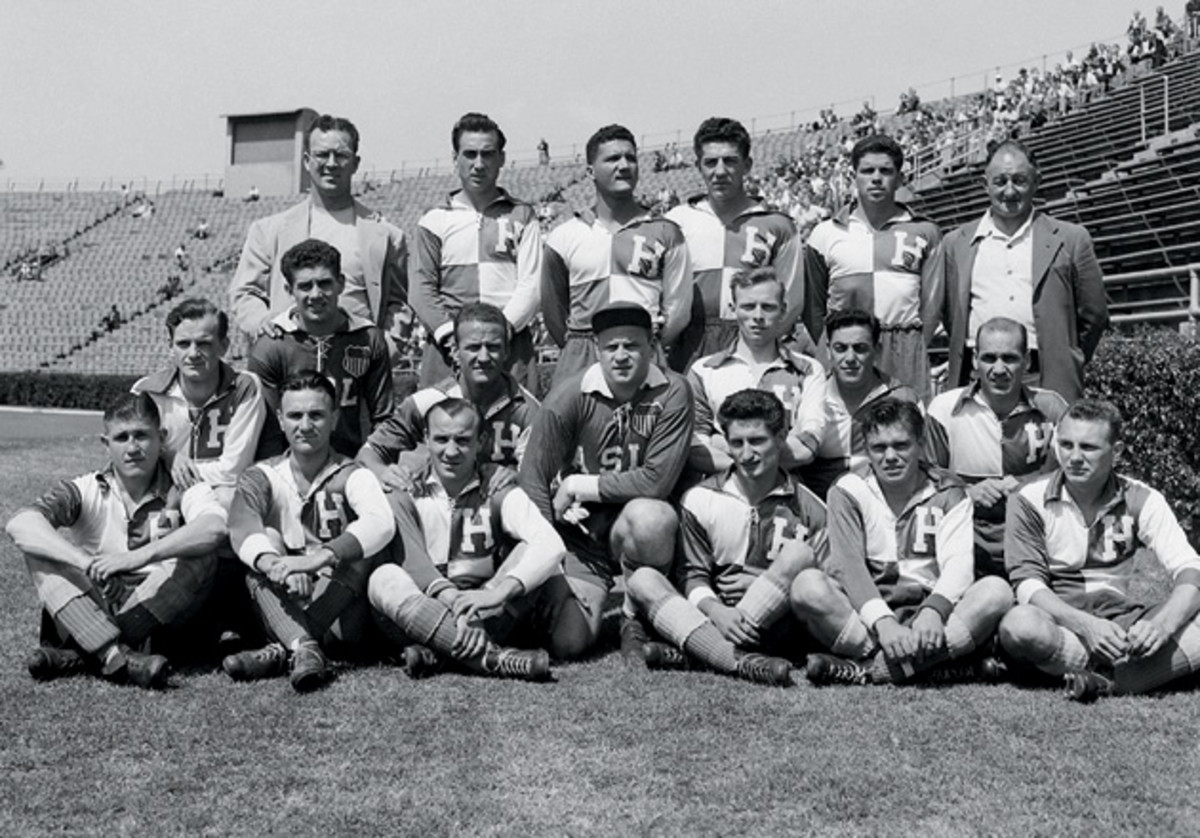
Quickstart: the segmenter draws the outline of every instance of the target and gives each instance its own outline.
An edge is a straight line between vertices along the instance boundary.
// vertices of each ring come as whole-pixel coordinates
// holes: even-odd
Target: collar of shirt
[[[464,210],[476,212],[475,208],[465,197],[462,188],[449,192],[443,208],[450,210]],[[486,209],[501,203],[514,206],[521,202],[514,198],[502,187],[497,187],[498,191],[496,197],[487,205]]]
[[[1101,503],[1098,508],[1094,520],[1100,520],[1108,511],[1125,502],[1125,484],[1114,470],[1110,475],[1101,494]],[[1057,502],[1071,505],[1078,509],[1079,505],[1066,487],[1065,474],[1061,467],[1052,474],[1045,487],[1044,497],[1046,502]]]
[[[738,362],[748,365],[753,365],[757,363],[744,351],[745,347],[739,337],[728,347],[713,354],[709,359],[704,362],[704,366],[715,369],[731,362]],[[777,340],[776,345],[776,357],[766,364],[769,369],[775,366],[789,366],[796,367],[795,359],[790,352]]]
[[[297,307],[293,305],[283,312],[275,317],[271,322],[285,332],[292,333],[307,334],[295,316]],[[334,334],[354,332],[374,325],[371,321],[348,313],[343,309],[339,309],[346,319],[344,328],[338,330]]]
[[[594,393],[602,395],[610,399],[614,397],[599,363],[594,363],[583,375],[580,386],[583,393]],[[656,366],[651,364],[646,377],[639,389],[650,389],[662,386],[668,383],[666,375]]]
[[[100,489],[101,493],[106,495],[115,490],[120,496],[128,497],[134,512],[150,501],[157,500],[167,501],[170,491],[174,486],[169,472],[161,462],[156,467],[155,473],[145,495],[140,500],[134,500],[127,492],[117,476],[114,467],[111,463],[102,470],[95,473],[95,479]]]
[[[983,394],[980,382],[976,380],[964,388],[954,405],[952,413],[959,413],[966,407],[967,403],[973,401],[985,409],[993,410]],[[1026,386],[1022,385],[1020,389],[1020,395],[1018,401],[1014,407],[1004,418],[1031,410],[1033,405],[1031,394]]]
[[[984,238],[994,238],[1009,244],[1014,244],[1030,233],[1034,219],[1037,214],[1036,208],[1021,226],[1010,236],[1006,235],[996,227],[990,209],[984,215],[971,242],[975,243]]]
[[[875,368],[875,375],[880,379],[880,383],[869,392],[863,400],[860,408],[889,392],[904,386],[899,380]],[[831,368],[826,374],[829,389],[827,394],[836,396],[838,401],[844,403],[835,373]]]
[[[177,367],[172,367],[160,371],[149,376],[142,382],[139,388],[142,392],[155,394],[166,395],[179,388],[179,371]],[[235,386],[238,373],[222,360],[219,364],[219,378],[217,388],[205,404],[210,404]]]
[[[709,215],[719,220],[719,217],[713,208],[707,194],[698,194],[687,200],[687,205],[695,210]],[[734,218],[738,218],[776,213],[760,201],[751,198],[753,203]]]
[[[422,480],[427,490],[428,496],[440,498],[452,503],[458,498],[478,488],[482,485],[478,467],[476,468],[471,478],[454,499],[450,497],[434,466],[430,463],[426,466],[427,472]]]
[[[736,467],[730,467],[721,483],[720,488],[722,492],[742,500],[748,505],[752,505],[742,489],[741,485],[736,477]],[[776,484],[763,498],[779,496],[788,497],[795,493],[795,486],[792,476],[781,470],[777,474]]]
[[[843,206],[832,218],[833,222],[844,228],[850,226],[851,222],[855,222],[864,226],[872,226],[856,213],[860,205],[856,200]],[[894,224],[916,221],[921,217],[914,213],[908,205],[897,202],[897,211],[880,227],[871,229],[883,230]]]
[[[925,465],[921,463],[920,467],[924,480],[914,494],[908,498],[901,512],[894,517],[898,519],[914,507],[936,494],[941,488],[940,481],[935,473],[928,469]],[[872,469],[868,465],[862,475],[862,479],[870,490],[886,508],[890,509],[887,499]]]
[[[507,372],[501,372],[502,378],[505,385],[503,393],[482,411],[484,420],[490,419],[513,403],[525,400],[524,393],[515,380]],[[460,379],[452,378],[445,382],[447,386],[439,387],[446,396],[454,398],[467,399],[465,387]]]
[[[294,470],[289,452],[281,455],[276,472],[293,491],[306,500],[318,490],[334,475],[343,469],[354,465],[353,461],[331,449],[329,458],[325,465],[314,477],[310,483],[307,493],[301,493],[297,484]]]
[[[600,226],[604,229],[609,229],[601,222],[594,206],[577,211],[575,217],[590,228]],[[639,204],[640,213],[636,216],[620,226],[617,230],[627,229],[655,219],[649,208]]]

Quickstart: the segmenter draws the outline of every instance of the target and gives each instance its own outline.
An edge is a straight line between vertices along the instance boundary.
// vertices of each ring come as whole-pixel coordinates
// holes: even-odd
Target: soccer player
[[[866,310],[850,309],[831,313],[826,322],[831,368],[828,374],[825,404],[826,422],[823,436],[814,461],[801,472],[804,482],[820,496],[825,497],[834,480],[845,471],[866,466],[865,440],[859,422],[859,414],[868,406],[884,398],[893,398],[919,404],[919,396],[915,390],[881,371],[876,364],[881,348],[881,328],[877,318]]]
[[[766,267],[733,276],[731,283],[739,334],[733,343],[721,351],[695,361],[687,375],[695,397],[695,432],[688,465],[703,474],[725,473],[733,464],[727,441],[714,420],[727,397],[741,389],[756,388],[773,393],[784,403],[788,432],[782,457],[786,469],[811,463],[825,431],[826,372],[819,362],[784,345],[781,340],[785,311],[785,289],[774,268]]]
[[[407,491],[413,487],[412,476],[428,464],[427,452],[420,450],[427,439],[426,415],[432,406],[448,399],[465,399],[474,406],[482,421],[478,431],[482,461],[516,468],[519,463],[539,401],[504,371],[509,353],[508,322],[501,310],[487,303],[467,303],[456,314],[454,324],[454,348],[459,374],[433,386],[419,390],[406,398],[393,415],[375,429],[358,454],[358,460],[372,470],[387,488]]]
[[[1008,318],[993,318],[980,326],[974,357],[976,380],[972,385],[938,394],[929,405],[927,418],[929,458],[967,483],[974,509],[976,575],[1006,575],[1003,550],[1005,514],[1009,495],[1032,478],[1057,466],[1051,454],[1052,431],[1068,406],[1054,391],[1026,387],[1023,382],[1029,364],[1027,337],[1024,326]]]
[[[1012,602],[1012,590],[1002,578],[991,576],[973,581],[972,503],[962,484],[949,473],[930,469],[921,462],[924,419],[915,404],[886,398],[865,409],[861,419],[871,469],[842,475],[830,490],[828,501],[829,561],[826,568],[801,570],[793,590],[800,603],[799,612],[813,636],[833,654],[810,655],[805,672],[812,683],[899,683],[983,648]],[[969,675],[987,673],[983,660],[971,661]]]
[[[787,333],[800,314],[804,301],[801,252],[794,224],[787,215],[770,209],[746,193],[745,181],[753,166],[750,135],[741,123],[729,118],[712,117],[703,121],[693,137],[696,165],[707,191],[670,210],[665,216],[679,225],[687,242],[696,288],[687,327],[672,357],[672,367],[685,370],[695,358],[723,350],[733,343],[738,333],[730,281],[735,273],[759,267],[773,266],[785,288]]]
[[[788,475],[782,466],[788,449],[786,412],[778,397],[755,388],[733,394],[723,402],[718,415],[734,461],[732,468],[685,492],[681,505],[684,597],[679,594],[660,570],[641,566],[629,576],[630,597],[671,646],[652,641],[643,650],[651,668],[676,663],[681,652],[718,670],[760,683],[790,686],[790,660],[804,655],[805,634],[793,614],[792,584],[801,571],[825,559],[825,508],[818,498]],[[770,657],[750,650],[762,650],[781,657]]]
[[[260,377],[268,404],[276,414],[280,408],[280,387],[291,375],[311,368],[329,377],[336,389],[337,423],[331,440],[335,451],[349,457],[355,456],[376,425],[388,418],[393,410],[393,387],[387,343],[382,333],[368,321],[348,314],[337,305],[344,283],[338,249],[314,238],[297,245],[284,254],[281,265],[294,306],[273,320],[279,332],[262,334],[250,350],[246,368]],[[287,447],[276,420],[266,421],[257,452],[257,459],[275,456]]]
[[[170,342],[171,367],[136,381],[132,391],[146,393],[155,401],[165,433],[164,453],[171,467],[173,482],[183,490],[199,482],[209,483],[227,508],[239,475],[252,463],[267,410],[259,380],[253,373],[236,371],[222,360],[229,347],[228,316],[206,299],[188,297],[175,306],[165,318]]]
[[[334,386],[325,375],[313,370],[302,370],[283,382],[279,418],[290,447],[285,454],[255,464],[241,476],[230,514],[229,528],[232,547],[252,572],[246,577],[251,600],[273,642],[264,648],[226,656],[221,666],[235,681],[280,676],[290,667],[290,683],[297,692],[312,691],[328,681],[330,674],[324,650],[337,643],[348,650],[362,641],[369,617],[366,599],[367,582],[378,561],[390,558],[390,545],[396,529],[392,513],[379,481],[368,471],[331,448],[338,409]]]
[[[927,397],[930,391],[927,347],[939,322],[943,302],[940,264],[934,255],[941,238],[937,224],[895,200],[905,156],[899,144],[888,136],[872,135],[859,140],[852,149],[851,162],[854,169],[856,201],[814,228],[805,248],[804,274],[807,287],[806,323],[814,339],[820,340],[827,312],[861,308],[873,313],[881,323],[881,349],[878,360],[880,368]]]
[[[600,360],[552,389],[536,419],[520,472],[520,485],[561,535],[569,551],[563,567],[575,597],[558,626],[561,658],[579,656],[596,643],[605,599],[617,573],[627,575],[643,565],[668,573],[674,556],[677,515],[665,499],[670,495],[685,463],[692,430],[691,394],[685,378],[653,364],[651,313],[635,303],[615,303],[596,311],[591,321]],[[624,605],[620,647],[628,660],[642,662],[646,633],[627,595]]]
[[[208,484],[199,481],[185,490],[173,485],[163,454],[163,432],[153,399],[143,394],[120,396],[105,412],[103,441],[111,461],[105,469],[65,481],[14,515],[5,528],[23,554],[44,613],[41,647],[26,662],[34,679],[46,680],[96,667],[105,679],[151,688],[166,687],[169,662],[161,655],[136,651],[161,628],[179,624],[202,603],[215,567],[214,551],[226,533],[226,513]]]
[[[451,136],[455,167],[461,188],[450,193],[445,203],[424,213],[418,222],[417,273],[410,300],[429,337],[421,364],[419,386],[425,387],[437,384],[451,374],[453,319],[463,304],[481,301],[500,307],[513,332],[508,361],[517,380],[530,387],[537,383],[531,327],[539,307],[543,239],[534,207],[510,195],[496,183],[505,161],[505,134],[487,115],[471,112],[461,117],[452,128]]]
[[[544,681],[550,677],[549,656],[544,649],[522,650],[500,646],[522,632],[540,646],[548,646],[557,654],[561,651],[555,640],[557,625],[573,596],[560,570],[565,551],[562,539],[521,488],[509,485],[494,490],[493,472],[499,467],[481,460],[481,419],[471,402],[453,398],[438,402],[428,412],[429,467],[415,478],[412,494],[398,494],[398,518],[405,551],[403,567],[387,564],[374,571],[369,584],[369,598],[377,613],[400,629],[409,644],[405,650],[405,668],[413,678],[434,673],[451,661],[480,674]]]
[[[1196,670],[1200,660],[1200,560],[1162,495],[1146,484],[1116,472],[1113,464],[1123,450],[1121,415],[1109,402],[1085,399],[1073,404],[1060,419],[1053,442],[1061,468],[1022,486],[1009,500],[1005,536],[1005,561],[1019,604],[1000,622],[1000,641],[1010,655],[1051,675],[1063,676],[1068,696],[1085,702],[1107,694],[1137,694],[1163,686]],[[1142,547],[1149,549],[1174,582],[1167,598],[1153,605],[1142,600],[1133,590],[1145,573],[1138,557]]]
[[[684,238],[676,223],[654,215],[638,203],[635,195],[639,174],[636,142],[631,132],[621,125],[608,125],[595,132],[586,143],[587,172],[595,187],[596,203],[591,211],[579,213],[554,229],[547,238],[542,279],[543,314],[548,333],[562,350],[551,381],[553,387],[590,367],[598,358],[591,319],[596,311],[614,302],[636,302],[652,314],[660,346],[672,347],[687,323],[692,296],[692,274]],[[686,365],[672,367],[680,372]]]

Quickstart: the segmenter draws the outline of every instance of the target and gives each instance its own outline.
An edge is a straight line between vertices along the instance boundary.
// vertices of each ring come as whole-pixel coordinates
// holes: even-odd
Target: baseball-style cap
[[[617,302],[608,304],[595,312],[592,318],[592,327],[593,333],[598,335],[605,330],[621,326],[635,326],[643,328],[648,332],[653,332],[651,315],[645,308],[635,302]]]

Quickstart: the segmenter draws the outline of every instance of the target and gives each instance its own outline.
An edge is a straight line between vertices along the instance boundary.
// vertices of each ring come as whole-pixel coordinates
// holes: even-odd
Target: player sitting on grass
[[[781,333],[786,313],[785,288],[771,266],[737,274],[731,280],[734,313],[739,331],[735,342],[719,352],[698,359],[687,373],[695,398],[695,436],[689,456],[689,466],[705,474],[722,473],[734,464],[726,441],[714,419],[728,395],[748,387],[774,393],[785,405],[788,430],[783,456],[785,468],[811,463],[825,430],[826,371],[819,362],[781,344]]]
[[[1200,560],[1161,493],[1143,483],[1115,472],[1114,463],[1122,451],[1121,416],[1111,403],[1086,399],[1072,405],[1059,422],[1054,442],[1061,469],[1025,485],[1009,499],[1005,538],[1005,559],[1019,604],[1001,621],[999,635],[1004,649],[1015,658],[1051,675],[1063,675],[1068,696],[1085,702],[1104,695],[1144,693],[1200,669]],[[1167,600],[1150,607],[1130,591],[1144,576],[1137,554],[1147,547],[1174,580]]]
[[[454,319],[454,352],[459,370],[457,376],[446,379],[435,386],[419,390],[406,398],[391,417],[376,428],[358,454],[358,460],[372,470],[387,488],[405,490],[412,488],[412,475],[423,471],[428,463],[428,452],[423,448],[428,438],[425,417],[432,406],[451,398],[467,399],[480,415],[480,453],[484,461],[516,468],[524,448],[531,423],[539,405],[535,397],[506,372],[509,352],[509,325],[501,309],[489,304],[476,302],[464,304]]]
[[[557,627],[562,642],[561,657],[577,657],[594,645],[600,630],[604,604],[615,575],[648,566],[668,573],[674,557],[678,516],[665,499],[672,493],[686,459],[692,431],[691,391],[683,377],[653,365],[652,325],[649,311],[634,303],[615,303],[597,311],[591,320],[600,361],[553,387],[536,419],[520,472],[520,485],[562,536],[569,552],[563,566],[575,597]],[[644,666],[643,645],[649,638],[627,595],[623,610],[620,647],[628,660]]]
[[[163,433],[155,403],[146,395],[130,394],[119,397],[105,412],[103,440],[111,460],[107,469],[65,481],[29,506],[19,510],[8,523],[7,531],[24,555],[36,592],[50,621],[43,619],[42,646],[28,658],[29,673],[39,681],[74,673],[95,663],[104,679],[152,688],[166,686],[169,664],[164,656],[135,651],[161,627],[177,624],[202,603],[215,568],[214,550],[225,535],[226,514],[208,484],[198,482],[184,491],[173,485],[162,455]]]
[[[736,392],[723,401],[718,416],[734,465],[729,471],[709,478],[683,495],[681,506],[681,540],[685,562],[682,572],[685,600],[659,569],[640,567],[629,578],[630,597],[662,636],[674,645],[651,641],[645,649],[646,662],[653,668],[687,663],[676,648],[718,670],[760,683],[790,685],[790,658],[804,656],[804,630],[792,613],[792,583],[800,572],[825,557],[825,509],[817,497],[787,474],[780,465],[788,448],[785,408],[776,396],[753,388]],[[773,657],[748,651],[759,649],[783,656]]]
[[[550,677],[548,652],[503,648],[499,645],[521,634],[537,645],[547,645],[557,653],[555,628],[572,593],[560,571],[565,549],[561,538],[521,488],[510,485],[494,490],[496,464],[481,462],[481,420],[473,404],[461,399],[447,399],[433,406],[427,413],[430,465],[414,479],[411,494],[396,493],[398,523],[404,546],[404,567],[388,564],[377,568],[369,582],[369,598],[377,613],[400,628],[407,645],[404,664],[410,676],[419,677],[441,670],[447,660],[482,674],[538,680]]]
[[[301,692],[315,689],[328,680],[329,672],[323,648],[339,642],[347,651],[361,641],[370,617],[365,598],[367,581],[379,558],[387,556],[395,530],[393,515],[379,481],[366,469],[332,450],[330,439],[337,422],[336,395],[333,385],[323,374],[310,370],[295,374],[282,385],[279,420],[290,447],[283,455],[254,464],[240,478],[230,514],[230,540],[239,556],[251,569],[246,582],[256,611],[274,642],[261,649],[227,656],[221,666],[235,681],[280,676],[290,667],[292,687]]]
[[[1013,601],[1010,587],[998,576],[973,581],[972,503],[962,484],[949,473],[930,469],[920,461],[924,420],[914,404],[886,398],[861,411],[861,423],[871,470],[847,473],[834,484],[828,496],[829,561],[826,570],[802,570],[793,589],[800,602],[799,611],[814,637],[833,653],[809,655],[806,674],[812,683],[897,683],[982,648]],[[995,671],[980,664],[955,668],[955,675]]]

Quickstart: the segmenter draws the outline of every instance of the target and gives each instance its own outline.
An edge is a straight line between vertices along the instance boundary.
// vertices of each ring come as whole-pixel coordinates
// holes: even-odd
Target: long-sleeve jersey
[[[1072,607],[1106,618],[1117,617],[1141,605],[1131,593],[1131,585],[1138,576],[1134,559],[1140,547],[1147,546],[1177,583],[1182,579],[1200,586],[1200,560],[1162,494],[1130,476],[1113,474],[1102,496],[1103,502],[1090,526],[1069,492],[1061,469],[1023,485],[1009,500],[1005,536],[1005,563],[1019,603],[1027,605],[1036,592],[1048,589]]]
[[[704,315],[707,320],[735,320],[731,280],[736,273],[772,265],[784,287],[788,311],[798,314],[804,304],[803,268],[800,245],[795,226],[788,216],[760,205],[753,205],[726,226],[712,209],[707,197],[701,194],[672,209],[665,216],[681,228],[687,243],[696,288],[702,301]]]
[[[229,524],[231,546],[250,568],[261,554],[278,552],[264,531],[268,528],[278,531],[289,553],[300,553],[321,544],[331,550],[339,562],[353,562],[378,553],[387,547],[395,534],[394,517],[381,485],[371,472],[346,458],[332,452],[328,462],[303,493],[298,488],[288,453],[256,464],[241,475],[230,511]]]
[[[399,528],[405,547],[404,568],[424,592],[432,597],[448,587],[464,589],[480,588],[494,578],[515,548],[523,545],[523,551],[502,574],[519,581],[527,593],[534,590],[559,569],[566,549],[556,530],[519,487],[508,486],[492,494],[491,481],[497,466],[485,463],[456,497],[450,497],[431,467],[415,478],[413,492],[397,496]]]
[[[420,320],[438,341],[453,329],[453,319],[465,303],[482,301],[499,307],[517,332],[527,327],[536,316],[540,301],[540,282],[543,242],[535,208],[500,189],[498,196],[480,213],[455,190],[443,204],[427,211],[418,222],[416,253],[417,273],[410,291],[411,304]]]
[[[789,543],[799,540],[810,545],[819,564],[826,562],[827,550],[825,506],[812,492],[788,475],[780,472],[778,485],[757,505],[750,504],[735,475],[728,472],[712,476],[684,493],[681,503],[681,544],[684,558],[683,577],[684,593],[693,604],[717,596],[718,581],[722,576],[737,577],[744,569],[765,570]],[[733,606],[741,599],[722,595],[723,604]]]
[[[592,316],[597,310],[615,302],[636,302],[662,321],[661,337],[669,345],[688,322],[692,295],[692,270],[683,234],[674,222],[645,213],[612,232],[589,211],[579,213],[553,230],[547,238],[541,283],[543,315],[548,330],[557,344],[562,346],[569,331],[590,332]]]
[[[867,396],[853,413],[848,410],[833,372],[828,373],[825,403],[826,422],[824,434],[818,452],[818,457],[822,459],[848,459],[850,468],[865,467],[865,440],[858,417],[866,406],[883,398],[894,398],[921,406],[920,397],[914,389],[894,378],[876,370],[880,382]]]
[[[870,627],[880,619],[894,614],[892,607],[919,605],[934,608],[945,621],[974,579],[972,503],[961,482],[948,473],[934,468],[926,472],[926,479],[898,516],[893,513],[873,473],[852,472],[841,476],[831,489],[828,498],[829,572],[842,586],[856,611]]]
[[[477,405],[482,421],[480,428],[480,455],[490,462],[515,468],[523,455],[533,420],[541,406],[538,400],[510,376],[504,373],[505,388],[502,396],[487,407]],[[404,399],[393,415],[374,429],[366,443],[384,462],[395,463],[402,452],[414,450],[425,441],[427,433],[426,415],[432,407],[450,398],[465,398],[464,389],[460,381],[450,378],[434,386],[419,390]]]
[[[313,369],[326,375],[332,382],[338,395],[339,411],[331,442],[335,451],[349,457],[355,456],[375,426],[388,418],[394,410],[393,384],[388,346],[383,333],[368,321],[348,315],[343,329],[327,336],[314,336],[304,332],[290,310],[271,320],[282,332],[279,338],[269,334],[258,337],[249,353],[247,368],[260,378],[268,406],[274,411],[280,407],[279,389],[289,376],[304,369]],[[258,459],[277,455],[287,447],[277,422],[272,416],[265,422],[257,454]]]
[[[166,435],[164,447],[175,463],[183,459],[193,463],[202,480],[213,487],[233,487],[241,473],[254,461],[256,448],[267,411],[259,378],[251,372],[238,372],[222,361],[217,389],[201,408],[193,409],[183,395],[177,370],[173,368],[142,378],[133,385],[132,392],[148,394],[157,406]]]
[[[824,435],[826,424],[826,373],[820,362],[779,345],[776,359],[763,367],[757,367],[739,352],[740,343],[728,349],[699,359],[689,368],[688,379],[694,393],[696,444],[707,446],[709,438],[724,436],[716,419],[721,404],[732,394],[744,389],[757,389],[773,393],[784,405],[788,418],[789,433],[815,453]]]
[[[601,504],[621,504],[636,498],[665,499],[672,491],[686,461],[693,428],[692,395],[684,377],[652,365],[640,390],[630,402],[618,402],[612,394],[597,363],[582,373],[567,379],[549,393],[537,417],[520,471],[520,485],[548,519],[554,521],[552,484],[558,476],[574,472],[590,475],[590,499]]]

